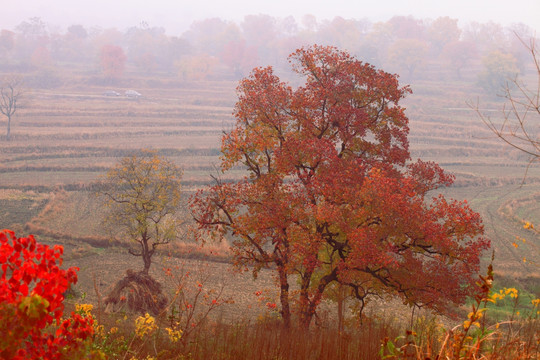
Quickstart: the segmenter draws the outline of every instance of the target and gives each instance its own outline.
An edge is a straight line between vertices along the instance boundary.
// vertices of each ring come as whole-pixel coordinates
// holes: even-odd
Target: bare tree
[[[503,97],[507,100],[502,110],[503,122],[495,122],[491,118],[484,115],[480,110],[478,104],[470,103],[468,105],[475,110],[480,118],[494,134],[504,142],[526,154],[530,155],[531,159],[529,165],[540,159],[540,56],[533,37],[528,44],[520,38],[521,42],[529,51],[532,56],[535,71],[537,76],[535,88],[531,89],[521,80],[517,78],[511,79],[507,82],[503,89]]]
[[[0,112],[7,117],[7,127],[6,140],[9,141],[10,139],[10,134],[11,120],[18,108],[18,103],[23,93],[21,88],[22,86],[22,81],[20,77],[14,77],[7,77],[0,86]]]

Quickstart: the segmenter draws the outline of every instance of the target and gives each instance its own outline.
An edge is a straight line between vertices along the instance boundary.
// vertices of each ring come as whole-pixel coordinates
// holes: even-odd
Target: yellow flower
[[[180,340],[183,332],[181,331],[183,330],[179,329],[175,330],[170,328],[166,328],[166,330],[168,333],[170,341],[174,343]]]
[[[157,329],[157,325],[155,323],[155,319],[147,313],[146,313],[144,317],[140,316],[135,320],[135,328],[136,336],[143,338],[143,337],[151,334]]]
[[[98,325],[96,321],[94,324],[94,333],[101,336],[104,336],[104,326],[102,325]]]
[[[114,334],[118,332],[118,328],[116,327],[112,327],[109,331],[110,334]]]
[[[85,317],[91,316],[91,312],[93,308],[93,305],[91,304],[76,304],[76,312],[82,316],[87,316]]]
[[[505,288],[505,295],[508,295],[513,298],[517,298],[518,296],[518,290],[514,288]]]

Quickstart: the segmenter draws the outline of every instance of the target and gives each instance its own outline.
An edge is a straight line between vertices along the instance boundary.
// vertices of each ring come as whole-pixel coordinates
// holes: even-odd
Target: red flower
[[[277,307],[276,303],[273,303],[267,302],[266,305],[270,310],[272,310],[276,308]]]

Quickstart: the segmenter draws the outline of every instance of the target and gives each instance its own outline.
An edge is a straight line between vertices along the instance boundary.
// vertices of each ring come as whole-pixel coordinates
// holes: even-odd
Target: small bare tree
[[[13,116],[18,108],[18,103],[23,93],[21,88],[22,86],[22,81],[20,77],[11,77],[5,78],[0,87],[0,113],[7,117],[7,127],[6,140],[9,141],[10,139],[10,133],[11,121]]]
[[[508,81],[503,89],[503,97],[507,100],[502,110],[503,119],[502,123],[496,123],[490,118],[484,115],[480,110],[477,103],[469,103],[468,105],[475,110],[479,117],[494,134],[504,142],[526,154],[530,155],[531,159],[529,165],[540,159],[540,55],[533,39],[528,43],[520,39],[523,44],[531,53],[537,77],[536,88],[530,89],[522,80],[515,78]]]

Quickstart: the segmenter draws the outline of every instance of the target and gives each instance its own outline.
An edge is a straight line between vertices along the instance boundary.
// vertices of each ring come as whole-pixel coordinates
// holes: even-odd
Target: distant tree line
[[[78,24],[72,25],[62,32],[35,17],[22,22],[13,29],[0,29],[0,72],[7,72],[11,69],[36,73],[33,86],[55,86],[54,70],[69,65],[90,66],[94,73],[111,82],[121,80],[125,73],[175,75],[181,80],[226,79],[240,79],[256,66],[269,65],[285,73],[290,71],[286,59],[287,55],[301,46],[310,44],[331,45],[345,50],[363,61],[399,74],[407,82],[435,75],[439,80],[472,78],[490,92],[496,91],[504,78],[527,72],[527,51],[517,38],[533,38],[533,30],[523,23],[505,27],[494,22],[482,23],[472,22],[462,27],[458,27],[458,20],[447,17],[432,19],[418,19],[411,16],[396,16],[385,22],[371,22],[366,19],[346,19],[338,16],[331,20],[320,20],[311,15],[306,15],[298,23],[294,17],[277,18],[266,15],[247,15],[239,23],[218,18],[211,18],[193,22],[188,30],[178,36],[167,35],[163,28],[143,23],[122,31],[116,29],[86,28]],[[476,69],[474,74],[469,74],[471,68]]]

